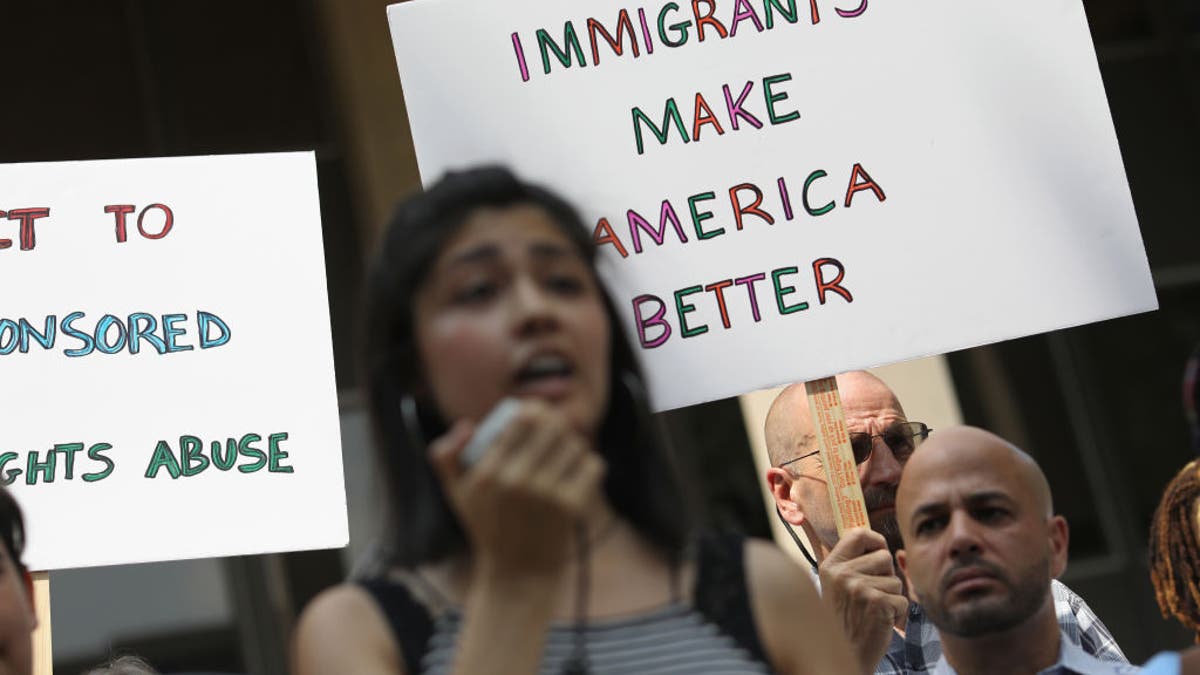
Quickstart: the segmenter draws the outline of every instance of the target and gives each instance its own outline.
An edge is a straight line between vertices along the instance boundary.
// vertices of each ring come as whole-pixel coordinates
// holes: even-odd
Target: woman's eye
[[[584,286],[583,280],[579,277],[574,275],[559,274],[549,276],[546,282],[547,286],[556,292],[567,294],[576,294],[583,290]]]
[[[493,282],[480,280],[465,284],[457,289],[453,295],[453,301],[457,304],[472,304],[486,301],[492,297],[496,291],[496,286]]]

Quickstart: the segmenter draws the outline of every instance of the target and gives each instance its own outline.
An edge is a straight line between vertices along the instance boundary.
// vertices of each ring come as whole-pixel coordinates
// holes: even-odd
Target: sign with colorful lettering
[[[348,537],[316,171],[313,153],[273,154],[0,165],[0,287],[6,288],[0,316],[0,369],[6,385],[0,391],[0,479],[21,503],[27,520],[27,565],[40,570],[345,546]]]
[[[584,4],[542,0],[490,3],[467,0],[417,0],[389,7],[389,18],[420,169],[427,182],[456,167],[498,162],[561,192],[579,206],[601,252],[617,305],[647,367],[656,406],[671,408],[788,382],[923,356],[1154,309],[1157,303],[1081,0],[1016,0],[984,6],[952,0],[912,3],[859,0],[595,0]]]

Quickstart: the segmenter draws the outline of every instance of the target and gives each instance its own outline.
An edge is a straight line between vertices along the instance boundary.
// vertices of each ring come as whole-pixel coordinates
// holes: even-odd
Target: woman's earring
[[[413,448],[421,452],[425,451],[426,442],[423,429],[421,425],[419,411],[415,398],[405,392],[400,401],[400,410],[402,423],[409,441]]]

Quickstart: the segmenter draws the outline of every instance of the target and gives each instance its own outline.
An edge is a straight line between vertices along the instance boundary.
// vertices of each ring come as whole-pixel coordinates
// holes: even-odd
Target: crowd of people
[[[1077,594],[1057,580],[1068,564],[1069,523],[1055,512],[1047,479],[1031,456],[993,433],[969,426],[937,430],[908,419],[894,391],[872,374],[852,371],[837,378],[871,526],[838,533],[803,383],[782,390],[764,423],[771,468],[762,476],[782,521],[809,541],[807,570],[773,543],[703,532],[689,519],[688,496],[648,405],[638,361],[597,273],[594,247],[579,214],[564,200],[497,167],[451,174],[397,208],[369,277],[363,355],[378,467],[388,483],[388,536],[373,572],[321,593],[305,610],[294,632],[291,669],[298,675],[429,673],[1104,673],[1200,673],[1200,655],[1194,650],[1162,654],[1144,666],[1131,665],[1102,621]],[[1151,532],[1150,552],[1154,583],[1162,609],[1200,635],[1200,468],[1193,462],[1168,486]],[[29,575],[21,564],[23,524],[16,502],[0,491],[0,657],[14,673],[30,673],[30,635],[36,624]],[[92,672],[152,672],[150,665],[127,659]],[[482,422],[503,407],[503,422]]]

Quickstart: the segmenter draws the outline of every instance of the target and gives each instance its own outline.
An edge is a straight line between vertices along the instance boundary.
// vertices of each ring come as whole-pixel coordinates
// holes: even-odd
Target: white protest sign
[[[0,316],[0,412],[0,478],[20,501],[28,521],[27,563],[35,570],[337,547],[348,539],[316,171],[313,153],[279,154],[0,165],[0,287],[5,288]]]
[[[787,382],[945,352],[1157,308],[1157,303],[1081,2],[1076,0],[869,2],[865,0],[694,0],[690,2],[417,0],[389,7],[389,18],[420,169],[427,183],[453,168],[498,162],[559,191],[580,207],[600,249],[619,310],[644,359],[657,407],[671,408]]]

